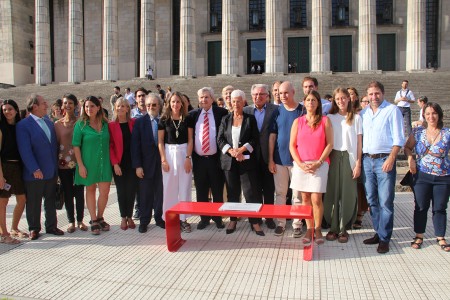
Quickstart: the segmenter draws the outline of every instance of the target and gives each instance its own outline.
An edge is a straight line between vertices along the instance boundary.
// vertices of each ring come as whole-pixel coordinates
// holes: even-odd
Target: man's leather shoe
[[[378,246],[377,251],[378,253],[383,254],[389,252],[389,242],[386,242],[380,241]]]
[[[272,220],[274,219],[269,219],[271,218],[267,219],[266,218],[265,222],[268,228],[271,229],[275,229],[276,227],[276,225],[274,221]]]
[[[380,240],[378,234],[375,234],[372,238],[366,239],[362,242],[367,245],[372,245],[380,243]]]
[[[165,229],[165,221],[161,220],[161,221],[156,222],[156,226],[161,227],[159,228]]]
[[[219,221],[221,222],[216,222],[216,226],[218,229],[222,229],[225,228],[225,223],[224,225],[223,221]]]
[[[29,235],[31,241],[32,240],[36,240],[38,239],[40,235],[38,231],[34,230],[32,230]]]
[[[147,232],[148,228],[148,225],[144,224],[140,224],[138,230],[140,233],[144,233]]]
[[[209,222],[206,222],[200,221],[197,226],[197,227],[198,230],[202,230],[206,228],[209,224]]]
[[[64,235],[64,232],[58,228],[54,228],[54,229],[46,231],[47,234],[51,234],[59,236],[62,235]]]

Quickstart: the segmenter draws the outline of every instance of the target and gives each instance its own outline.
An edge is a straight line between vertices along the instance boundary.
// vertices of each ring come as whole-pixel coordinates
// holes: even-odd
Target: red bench
[[[168,210],[165,215],[167,247],[170,252],[176,252],[186,241],[181,238],[180,220],[179,215],[182,214],[197,215],[220,216],[267,218],[306,219],[313,219],[313,212],[311,206],[270,205],[265,203],[258,212],[242,211],[219,211],[219,209],[223,203],[195,202],[180,202]],[[314,241],[312,239],[310,244],[304,247],[304,260],[308,261],[312,260],[313,254],[313,247]]]

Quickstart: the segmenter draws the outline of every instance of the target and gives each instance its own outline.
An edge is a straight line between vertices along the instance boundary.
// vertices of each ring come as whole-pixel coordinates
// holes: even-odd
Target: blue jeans
[[[374,228],[381,241],[385,242],[389,242],[391,238],[393,229],[394,204],[396,171],[395,162],[392,170],[387,173],[382,171],[382,166],[388,157],[374,159],[364,155],[363,162],[363,167],[362,178],[366,193],[367,200],[370,208],[370,213]]]
[[[417,233],[424,233],[425,231],[427,220],[427,215],[430,204],[432,201],[432,218],[436,237],[444,237],[446,233],[447,217],[447,205],[449,200],[450,186],[450,176],[436,176],[418,171],[417,178],[414,188],[415,198],[414,223],[414,231]]]

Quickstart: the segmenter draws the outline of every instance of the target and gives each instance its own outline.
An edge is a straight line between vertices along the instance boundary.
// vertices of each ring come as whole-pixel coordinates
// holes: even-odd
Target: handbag
[[[408,171],[400,182],[400,185],[404,186],[408,186],[413,187],[414,183],[414,176],[408,169]]]
[[[56,197],[55,206],[57,210],[61,210],[63,208],[64,204],[64,193],[62,185],[58,180],[56,188]]]

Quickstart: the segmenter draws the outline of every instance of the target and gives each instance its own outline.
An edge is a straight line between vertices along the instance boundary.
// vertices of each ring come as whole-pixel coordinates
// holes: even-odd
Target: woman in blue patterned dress
[[[450,252],[450,246],[445,239],[447,220],[447,205],[449,200],[450,190],[450,161],[448,157],[448,153],[450,149],[450,129],[443,126],[443,112],[440,106],[436,103],[429,102],[425,105],[423,110],[424,120],[422,126],[415,128],[411,134],[405,146],[405,153],[408,157],[409,169],[415,176],[414,195],[415,193],[414,228],[416,235],[411,245],[413,249],[420,249],[422,245],[427,219],[427,213],[431,203],[432,205],[432,218],[436,237],[436,241],[442,250],[446,252]],[[411,152],[415,149],[417,157],[417,162]]]

